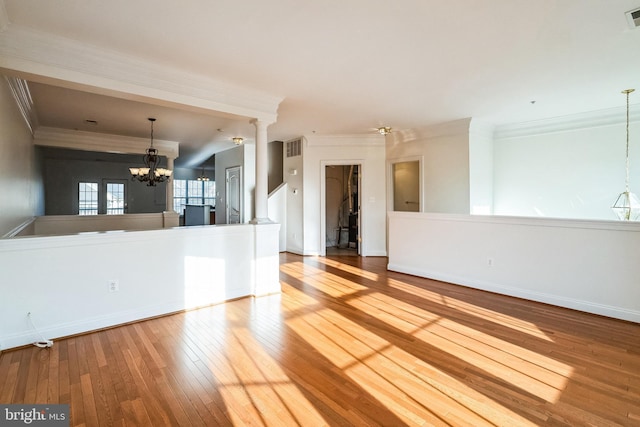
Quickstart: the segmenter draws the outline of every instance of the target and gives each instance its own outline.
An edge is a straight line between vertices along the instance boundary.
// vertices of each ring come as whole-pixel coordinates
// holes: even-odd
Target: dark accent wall
[[[143,183],[136,181],[131,181],[128,167],[138,167],[143,164],[141,155],[122,155],[107,153],[98,153],[61,149],[43,148],[42,155],[45,201],[45,215],[76,215],[78,211],[78,182],[96,182],[102,185],[107,180],[122,180],[126,183],[127,213],[155,213],[164,211],[166,207],[166,183],[161,183],[154,187],[150,187]]]

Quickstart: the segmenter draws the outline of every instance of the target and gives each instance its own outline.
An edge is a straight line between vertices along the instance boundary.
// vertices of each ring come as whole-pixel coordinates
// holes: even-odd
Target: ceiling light
[[[378,133],[379,133],[382,135],[386,135],[390,133],[391,133],[392,129],[391,127],[381,127],[377,128]]]
[[[137,180],[141,182],[147,182],[147,186],[155,186],[157,183],[167,181],[173,172],[171,170],[159,167],[160,163],[160,157],[157,150],[153,147],[153,124],[156,119],[154,118],[147,118],[151,123],[151,139],[150,148],[146,149],[146,154],[143,159],[146,167],[136,168],[129,168],[133,180]]]
[[[234,137],[232,139],[235,145],[241,145],[243,142],[243,138],[241,137]]]
[[[197,178],[197,181],[208,181],[210,180],[209,177],[206,176],[204,172],[204,168],[203,166],[201,175]]]
[[[628,89],[621,92],[626,95],[626,168],[625,191],[620,194],[612,207],[612,209],[616,214],[620,220],[636,220],[640,215],[640,201],[637,196],[629,191],[629,94],[635,90],[633,89]]]

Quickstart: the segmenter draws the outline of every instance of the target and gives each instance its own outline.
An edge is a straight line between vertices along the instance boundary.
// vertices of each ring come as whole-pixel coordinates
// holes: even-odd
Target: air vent
[[[300,156],[301,154],[301,148],[302,142],[301,138],[295,140],[287,141],[286,146],[286,158]]]
[[[627,20],[629,25],[632,29],[640,27],[640,8],[638,8],[638,9],[627,12],[626,11]]]

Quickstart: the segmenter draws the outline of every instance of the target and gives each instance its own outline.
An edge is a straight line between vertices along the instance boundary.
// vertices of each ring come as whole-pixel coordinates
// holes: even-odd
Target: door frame
[[[237,170],[239,178],[238,183],[239,222],[238,223],[243,223],[244,208],[243,203],[243,169],[241,165],[226,168],[225,171],[225,216],[226,214],[225,223],[230,225],[230,217],[229,213],[230,209],[229,184],[229,175],[231,170]]]
[[[394,186],[393,165],[398,163],[418,161],[419,165],[419,212],[424,212],[424,156],[412,156],[400,157],[387,160],[387,211],[394,211]]]
[[[326,166],[347,166],[354,165],[358,166],[358,224],[357,247],[358,256],[366,256],[362,242],[365,220],[363,212],[364,210],[362,200],[365,200],[363,188],[364,176],[364,165],[365,161],[361,159],[355,159],[351,160],[322,160],[320,163],[320,250],[320,256],[326,256]]]

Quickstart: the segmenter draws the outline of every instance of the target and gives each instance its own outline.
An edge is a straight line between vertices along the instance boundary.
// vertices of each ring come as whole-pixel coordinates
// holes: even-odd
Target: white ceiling
[[[269,127],[269,140],[284,140],[306,134],[361,134],[383,125],[402,130],[471,116],[498,125],[618,107],[625,102],[620,90],[640,87],[640,29],[630,29],[624,13],[640,7],[640,0],[444,0],[327,0],[312,2],[289,0],[192,0],[184,3],[171,0],[48,0],[3,0],[10,22],[139,58],[281,97],[277,122]],[[148,135],[148,122],[133,118],[157,116],[156,138],[181,142],[181,156],[177,162],[195,166],[215,152],[229,147],[231,136],[254,137],[254,128],[246,122],[53,87],[34,83],[31,87],[41,125],[140,136]],[[84,119],[98,120],[98,126],[86,127]]]

